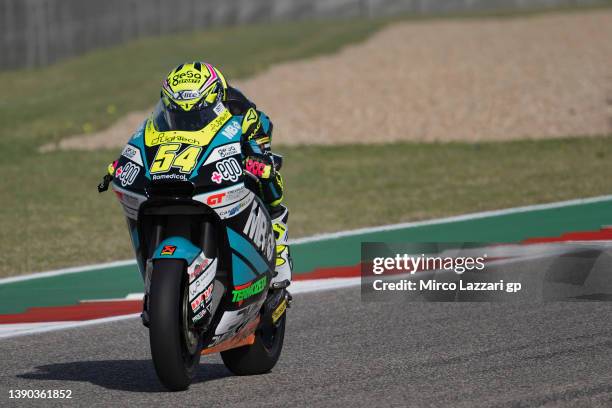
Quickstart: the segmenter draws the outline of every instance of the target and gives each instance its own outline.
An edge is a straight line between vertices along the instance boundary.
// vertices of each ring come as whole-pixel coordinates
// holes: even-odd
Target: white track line
[[[32,323],[4,324],[0,324],[0,339],[75,328],[88,326],[123,320],[139,317],[139,314],[128,314],[130,315],[117,316],[106,318],[84,321],[56,322]],[[292,282],[290,289],[291,294],[300,294],[342,289],[361,285],[361,277],[350,277],[348,278],[326,278]],[[508,259],[493,261],[487,264],[488,266],[500,265],[505,265],[550,257],[568,251],[562,248],[556,251],[549,249],[555,246],[550,244],[536,244],[535,246],[541,245],[541,248],[549,248],[548,252],[537,254],[529,254],[525,256]],[[119,300],[129,300],[142,298],[142,293],[133,293],[128,295],[125,299],[116,299]],[[606,241],[602,243],[604,247],[610,247],[610,242]],[[532,247],[521,247],[529,252]],[[392,279],[397,279],[401,275],[396,275]]]
[[[35,279],[57,276],[75,273],[79,273],[115,267],[126,266],[136,264],[136,260],[123,260],[112,262],[88,265],[89,266],[81,266],[54,270],[52,271],[35,273],[0,279],[0,285],[10,283]]]
[[[111,322],[135,318],[140,316],[140,314],[130,314],[128,315],[123,315],[85,321],[52,322],[34,323],[4,324],[0,325],[0,338],[8,338],[54,331],[96,325]]]
[[[612,195],[601,196],[582,199],[577,199],[550,203],[533,205],[473,213],[463,215],[413,222],[402,223],[343,231],[334,233],[319,234],[309,237],[299,238],[291,241],[290,244],[300,244],[328,240],[351,236],[378,232],[391,231],[401,229],[415,228],[425,226],[459,222],[463,221],[493,217],[512,214],[567,207],[571,206],[588,204],[612,200]]]
[[[582,199],[577,199],[550,203],[481,212],[422,221],[395,224],[342,231],[334,233],[319,234],[312,236],[290,240],[290,245],[298,245],[302,244],[336,239],[356,235],[387,231],[458,222],[477,219],[534,211],[566,207],[608,201],[612,200],[612,195],[601,196]],[[113,267],[132,265],[136,264],[135,260],[124,260],[112,262],[53,270],[53,271],[35,273],[0,279],[0,285],[10,283],[35,279],[69,274],[86,272]]]
[[[15,337],[68,329],[84,327],[135,318],[140,316],[140,313],[83,321],[26,323],[4,324],[0,324],[0,339]],[[352,278],[341,278],[321,279],[305,281],[296,281],[291,284],[291,294],[300,294],[314,292],[321,292],[327,290],[332,290],[356,286],[360,285],[360,277],[354,277]],[[129,294],[129,298],[142,298],[142,294]]]

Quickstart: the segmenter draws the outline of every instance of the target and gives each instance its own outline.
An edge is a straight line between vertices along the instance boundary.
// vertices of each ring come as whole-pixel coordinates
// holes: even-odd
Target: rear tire
[[[189,307],[189,303],[187,298],[185,264],[182,260],[171,259],[155,260],[151,278],[149,308],[150,324],[149,328],[151,353],[156,372],[162,384],[171,391],[180,391],[188,388],[194,376],[200,360],[200,348],[196,336],[194,345],[194,338],[184,329],[189,317],[185,318],[186,309],[185,304]]]
[[[225,351],[220,353],[225,366],[233,373],[237,375],[255,375],[269,372],[276,364],[280,356],[283,347],[286,319],[286,312],[279,320],[275,326],[272,326],[260,323],[255,333],[255,342],[251,345]]]

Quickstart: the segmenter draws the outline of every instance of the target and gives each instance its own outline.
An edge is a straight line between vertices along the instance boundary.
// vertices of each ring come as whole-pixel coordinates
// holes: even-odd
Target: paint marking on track
[[[602,202],[612,200],[612,195],[606,195],[588,198],[568,200],[564,201],[488,211],[428,220],[395,224],[342,231],[334,233],[319,234],[312,236],[290,240],[290,245],[298,245],[308,243],[326,241],[351,236],[371,233],[414,228],[425,226],[460,222],[465,221],[521,213]],[[48,277],[77,273],[87,272],[95,270],[124,266],[135,265],[136,260],[124,260],[113,262],[59,269],[51,271],[35,273],[0,279],[0,285],[10,283]]]
[[[82,321],[31,323],[17,323],[0,325],[0,338],[7,338],[88,326],[135,318],[140,314],[129,314],[118,316]],[[291,282],[291,293],[296,295],[308,293],[342,289],[361,285],[361,276],[355,277],[313,279]],[[528,247],[516,247],[527,251],[521,256],[517,256],[510,259],[503,259],[490,262],[489,265],[504,265],[555,256],[566,253],[569,249],[553,244],[535,244]],[[601,242],[575,242],[575,246],[594,246],[598,248],[610,248],[612,244],[609,240]],[[131,293],[124,298],[120,299],[108,299],[108,301],[114,300],[119,301],[131,301],[142,298],[143,293]],[[533,248],[537,248],[536,252],[541,251],[541,253],[534,253]],[[501,248],[491,248],[495,251]]]
[[[129,315],[115,316],[111,317],[85,321],[65,322],[26,323],[8,324],[0,325],[0,338],[17,337],[27,335],[54,331],[95,325],[139,317],[139,314],[131,314]]]
[[[301,244],[329,240],[351,236],[379,232],[392,231],[400,229],[407,229],[433,225],[447,224],[478,219],[494,217],[528,212],[544,210],[603,202],[612,200],[612,195],[607,195],[588,198],[568,200],[557,202],[494,210],[428,220],[393,224],[381,226],[356,229],[333,233],[319,234],[309,237],[299,238],[291,241],[290,244]]]
[[[0,325],[0,338],[8,338],[54,331],[95,325],[118,321],[135,318],[140,316],[140,314],[127,314],[129,315],[116,316],[98,319],[82,321],[31,323],[20,323],[4,324]],[[356,286],[360,284],[360,277],[355,278],[343,278],[321,279],[306,281],[301,281],[292,283],[291,294],[299,294],[332,290]],[[129,294],[130,299],[117,299],[118,301],[127,300],[134,298],[142,298],[142,294]]]

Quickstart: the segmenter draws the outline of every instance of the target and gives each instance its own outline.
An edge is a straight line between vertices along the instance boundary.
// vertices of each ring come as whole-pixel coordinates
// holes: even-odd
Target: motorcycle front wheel
[[[189,304],[186,274],[184,261],[173,259],[155,260],[151,277],[149,304],[149,311],[150,321],[149,330],[151,353],[156,372],[162,384],[171,391],[187,390],[199,365],[201,348],[197,334],[190,329]]]

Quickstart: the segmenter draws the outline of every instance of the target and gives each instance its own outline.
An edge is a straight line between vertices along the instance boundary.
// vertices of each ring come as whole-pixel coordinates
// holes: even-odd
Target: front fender
[[[152,259],[181,259],[185,260],[187,265],[191,265],[192,263],[202,251],[201,249],[197,247],[190,241],[182,237],[174,236],[166,239],[160,243],[153,253]]]
[[[168,238],[161,242],[155,250],[152,257],[153,260],[174,259],[184,260],[187,266],[185,270],[188,281],[188,299],[191,307],[190,316],[191,320],[196,324],[200,325],[211,320],[225,292],[222,284],[214,284],[217,268],[217,258],[210,259],[205,256],[203,251],[188,240],[180,236],[176,236]]]

